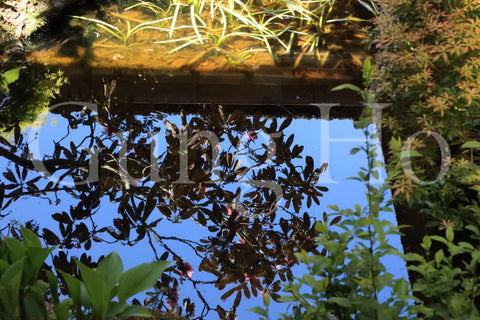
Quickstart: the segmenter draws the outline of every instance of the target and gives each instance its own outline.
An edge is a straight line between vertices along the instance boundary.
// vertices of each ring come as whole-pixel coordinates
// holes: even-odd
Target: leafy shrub
[[[478,140],[480,105],[480,45],[479,30],[480,4],[474,0],[454,1],[411,0],[399,1],[386,0],[382,2],[382,10],[376,19],[376,28],[373,34],[373,43],[377,49],[376,62],[379,66],[375,75],[380,99],[391,102],[391,107],[384,109],[386,136],[391,136],[387,165],[394,201],[399,212],[409,212],[412,219],[408,222],[403,214],[397,218],[407,224],[418,225],[411,234],[442,236],[444,228],[454,234],[456,243],[449,241],[451,246],[461,246],[464,253],[449,252],[449,246],[438,241],[434,241],[431,248],[421,247],[419,243],[410,243],[406,250],[423,255],[420,268],[410,274],[415,292],[427,308],[437,309],[439,318],[458,317],[448,313],[455,309],[450,299],[469,301],[475,300],[476,293],[463,285],[478,283],[478,272],[471,270],[471,263],[476,262],[475,254],[464,247],[466,243],[475,248],[480,244],[474,231],[479,227],[480,211],[478,193],[480,189],[479,144]],[[432,286],[445,289],[441,275],[454,280],[449,293],[443,297],[439,290],[432,290]],[[412,146],[409,159],[401,149],[412,135],[421,131],[425,132],[410,141]],[[440,254],[444,250],[449,262],[445,267],[442,259],[436,261],[435,256]],[[412,172],[422,181],[435,183],[417,183],[411,178]],[[441,147],[434,138],[434,132],[444,140]],[[441,165],[448,169],[443,176],[439,174]],[[413,168],[410,172],[403,170],[406,164]],[[480,299],[476,298],[477,308],[480,307]],[[435,273],[425,273],[434,267]],[[422,218],[424,223],[415,223]],[[415,262],[420,262],[417,255]]]
[[[54,319],[58,320],[75,319],[119,319],[131,317],[153,317],[149,311],[139,306],[127,304],[126,300],[132,296],[152,287],[170,263],[163,260],[142,264],[123,273],[123,263],[117,253],[113,252],[99,262],[97,268],[90,268],[77,261],[82,281],[62,271],[58,271],[63,278],[68,288],[68,295],[66,299],[60,300],[59,281],[58,275],[44,267],[45,258],[55,249],[42,247],[39,238],[31,230],[21,227],[21,235],[24,243],[12,237],[4,237],[0,243],[0,319],[10,320],[15,319]],[[40,271],[44,274],[47,281],[42,280],[39,276]]]

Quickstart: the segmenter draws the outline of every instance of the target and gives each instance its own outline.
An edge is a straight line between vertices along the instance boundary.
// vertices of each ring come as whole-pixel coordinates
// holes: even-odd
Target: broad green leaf
[[[12,319],[16,318],[15,315],[18,304],[20,284],[21,283],[23,266],[25,258],[15,262],[6,269],[2,276],[0,280],[0,286],[4,289],[2,294],[0,298],[2,301],[7,313]]]
[[[28,270],[26,270],[27,281],[32,281],[36,279],[38,272],[51,251],[54,249],[52,248],[47,248],[27,247],[27,253],[30,263]]]
[[[2,259],[0,259],[0,275],[4,274],[2,273],[11,265],[8,262]]]
[[[117,294],[120,303],[125,302],[130,297],[138,293],[151,288],[162,274],[166,268],[170,265],[170,261],[156,261],[154,262],[141,264],[125,272],[121,277],[119,281],[119,286]]]
[[[51,289],[51,300],[52,304],[58,304],[59,302],[59,291],[58,289],[59,279],[52,271],[48,270],[45,271],[48,281],[49,285]]]
[[[45,295],[43,290],[39,287],[31,286],[29,291],[26,291],[25,298],[25,306],[24,306],[26,313],[28,319],[43,320],[47,320],[47,312],[45,304]]]
[[[92,306],[92,311],[95,317],[98,317],[103,320],[106,316],[108,304],[110,300],[110,294],[113,288],[107,282],[104,278],[102,274],[95,269],[90,268],[86,266],[81,262],[77,261],[78,266],[87,292]]]
[[[20,70],[24,68],[22,67],[16,67],[18,68],[11,69],[7,71],[2,74],[2,78],[6,81],[7,84],[10,84],[18,80],[20,74]]]
[[[4,243],[5,243],[8,249],[8,254],[11,260],[11,262],[17,261],[25,257],[27,253],[26,247],[19,241],[16,239],[8,237],[4,239]]]
[[[119,255],[115,251],[111,253],[100,262],[97,267],[97,271],[103,276],[109,286],[113,288],[118,282],[120,278],[123,273],[123,264]]]
[[[66,299],[64,300],[54,307],[55,317],[56,315],[56,320],[68,320],[69,318],[69,310],[73,303],[72,299]]]
[[[473,149],[480,148],[480,142],[475,140],[471,140],[473,141],[468,141],[463,144],[462,144],[461,148],[471,148]]]
[[[40,241],[38,237],[34,232],[29,229],[22,226],[21,227],[21,233],[23,240],[24,244],[26,247],[30,247],[41,248],[42,246]]]
[[[154,318],[154,317],[151,312],[150,312],[146,309],[140,306],[134,305],[128,305],[122,312],[118,314],[118,318],[122,319],[132,317],[147,317]]]
[[[81,297],[80,280],[68,274],[61,270],[57,270],[58,273],[62,275],[67,285],[70,296],[72,298],[73,302],[76,306],[80,306],[82,304]]]
[[[118,314],[119,314],[124,311],[128,304],[124,303],[119,303],[116,301],[110,301],[108,306],[107,319],[118,316]]]

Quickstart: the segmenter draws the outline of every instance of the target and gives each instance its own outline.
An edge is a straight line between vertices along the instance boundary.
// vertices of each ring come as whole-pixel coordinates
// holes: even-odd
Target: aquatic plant
[[[163,45],[168,44],[177,45],[173,49],[169,49],[167,55],[194,45],[203,46],[206,52],[230,52],[220,45],[228,39],[240,38],[258,41],[256,48],[263,48],[268,52],[272,60],[275,60],[275,51],[279,50],[290,53],[293,46],[301,45],[301,52],[295,64],[297,66],[306,52],[312,52],[320,46],[324,45],[325,25],[350,21],[359,22],[366,21],[352,16],[339,17],[337,12],[335,17],[331,17],[337,8],[337,2],[333,0],[315,0],[311,1],[289,0],[283,0],[276,2],[262,2],[231,0],[225,2],[214,0],[191,1],[187,3],[177,0],[162,5],[147,1],[140,1],[126,8],[125,12],[131,10],[141,10],[147,13],[153,13],[156,17],[154,21],[141,23],[132,28],[127,17],[116,16],[125,20],[126,30],[117,26],[98,19],[76,17],[92,22],[112,36],[127,44],[130,38],[137,32],[149,29],[163,32],[166,37],[157,34],[155,43]],[[368,9],[375,10],[374,3],[370,4],[362,1],[361,5]],[[156,22],[162,25],[155,26]]]
[[[93,23],[102,29],[106,31],[111,35],[120,40],[124,45],[128,45],[129,40],[133,36],[138,32],[149,29],[160,30],[165,30],[162,28],[153,26],[153,25],[170,20],[170,18],[159,19],[138,24],[133,27],[131,26],[130,21],[126,20],[125,23],[126,28],[122,29],[114,25],[101,20],[87,17],[79,16],[71,16],[74,18],[84,20]]]
[[[130,38],[140,31],[150,29],[160,30],[164,30],[163,28],[157,27],[152,26],[152,25],[169,20],[169,18],[160,19],[152,21],[148,21],[137,25],[132,27],[129,20],[125,20],[126,29],[122,29],[114,25],[98,19],[91,18],[79,16],[71,16],[74,18],[88,21],[93,23],[104,30],[106,30],[109,34],[122,41],[123,45],[127,45]]]

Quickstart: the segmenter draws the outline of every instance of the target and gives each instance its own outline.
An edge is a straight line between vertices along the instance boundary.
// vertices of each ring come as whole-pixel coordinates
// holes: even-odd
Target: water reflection
[[[233,317],[241,300],[268,291],[275,300],[281,282],[293,278],[291,269],[297,260],[293,253],[301,249],[318,253],[312,240],[318,233],[313,227],[316,219],[304,210],[320,204],[320,198],[328,189],[316,183],[323,169],[311,156],[303,154],[303,146],[296,144],[294,134],[283,133],[296,121],[289,118],[267,118],[259,112],[248,116],[241,109],[226,113],[221,105],[199,105],[197,114],[188,114],[180,109],[179,116],[157,112],[141,115],[133,108],[125,112],[116,112],[112,104],[115,99],[115,85],[104,86],[104,95],[95,97],[91,103],[67,103],[55,109],[57,123],[52,130],[40,128],[21,131],[17,121],[12,138],[0,138],[0,152],[5,164],[0,191],[0,200],[3,231],[17,235],[15,220],[23,220],[22,213],[12,209],[19,202],[36,197],[50,204],[50,216],[33,219],[25,224],[42,236],[46,243],[60,248],[53,260],[54,267],[79,276],[69,250],[81,249],[85,252],[79,260],[94,267],[96,261],[88,254],[104,243],[131,246],[147,243],[156,259],[173,260],[174,264],[158,282],[155,293],[145,302],[150,306],[162,310],[176,310],[189,317],[201,317],[216,312],[223,318]],[[193,221],[203,229],[202,234],[171,235],[168,231],[173,225]],[[226,301],[222,306],[212,305],[208,296],[202,294],[202,286],[215,286]],[[184,304],[180,303],[178,290],[185,281],[194,287],[197,297],[185,297]],[[183,252],[173,243],[183,244]],[[197,301],[196,308],[190,301]]]

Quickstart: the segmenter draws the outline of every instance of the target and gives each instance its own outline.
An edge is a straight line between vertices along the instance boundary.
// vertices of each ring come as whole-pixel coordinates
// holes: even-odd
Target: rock
[[[0,22],[3,33],[0,37],[0,41],[3,41],[13,37],[17,39],[20,39],[28,36],[45,23],[44,16],[45,14],[50,8],[49,0],[6,0],[0,2]]]

